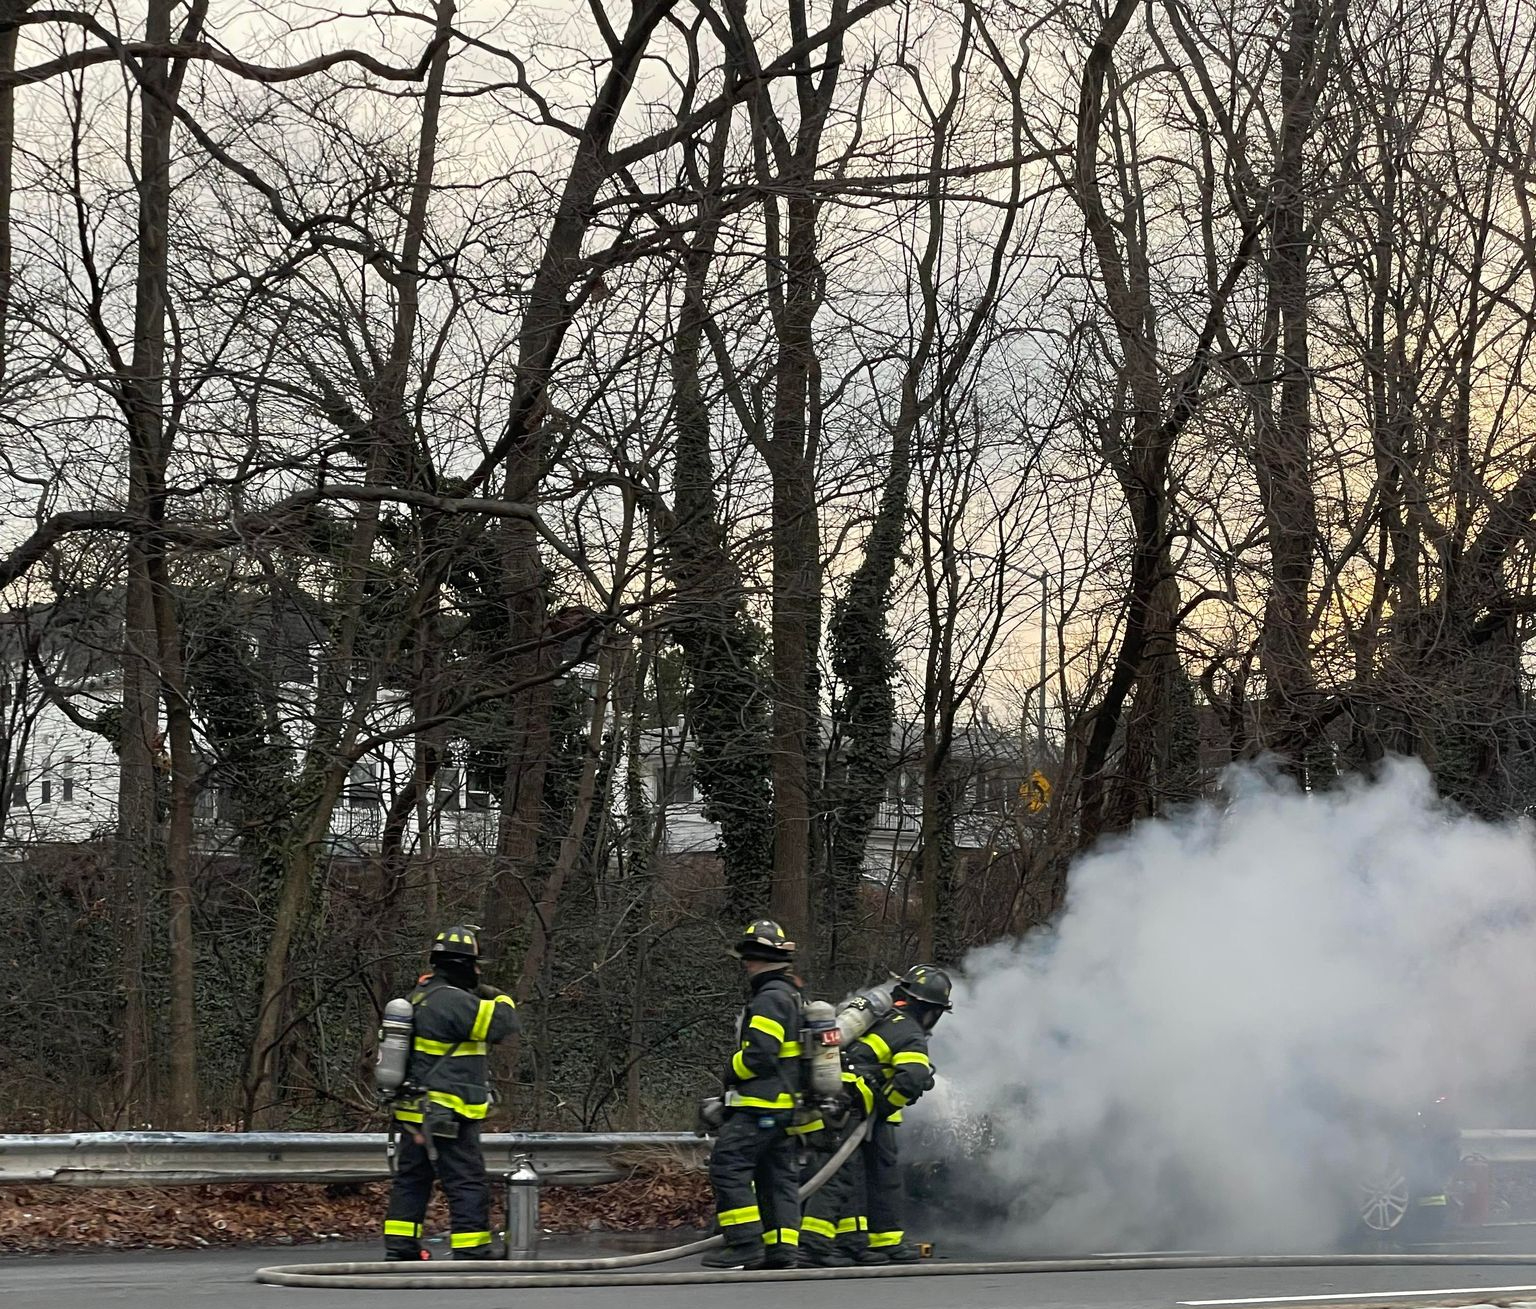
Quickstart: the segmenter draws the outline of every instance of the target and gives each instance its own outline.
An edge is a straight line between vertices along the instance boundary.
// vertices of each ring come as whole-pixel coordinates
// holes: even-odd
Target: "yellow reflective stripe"
[[[747,1107],[774,1110],[786,1110],[795,1108],[793,1096],[785,1092],[772,1100],[764,1098],[739,1095],[734,1095],[728,1102],[728,1107]]]
[[[807,1216],[802,1219],[801,1231],[831,1239],[835,1239],[838,1229],[831,1221],[811,1216]]]
[[[763,1244],[770,1245],[781,1244],[799,1246],[799,1230],[794,1228],[767,1229],[762,1236]]]
[[[484,1041],[467,1041],[454,1043],[435,1041],[416,1036],[413,1041],[413,1048],[416,1052],[440,1057],[452,1056],[487,1055],[489,1046]]]
[[[860,1038],[861,1042],[869,1046],[874,1052],[882,1065],[890,1065],[892,1061],[892,1053],[888,1044],[878,1035],[871,1033]]]
[[[452,1233],[450,1240],[450,1248],[455,1249],[476,1248],[489,1245],[492,1239],[489,1231],[476,1232]]]
[[[423,1224],[405,1220],[391,1219],[385,1219],[383,1230],[385,1235],[418,1238],[423,1234]]]
[[[907,1105],[912,1102],[899,1090],[895,1089],[891,1089],[887,1094],[886,1098],[889,1103],[899,1109]]]
[[[732,1210],[722,1211],[717,1214],[717,1222],[721,1227],[734,1226],[757,1222],[761,1220],[760,1208],[756,1204]]]
[[[433,1090],[428,1092],[429,1099],[434,1103],[447,1107],[464,1117],[477,1120],[486,1117],[489,1107],[487,1103],[476,1104],[467,1102],[459,1096],[450,1093]]]
[[[842,1235],[856,1232],[861,1229],[859,1227],[860,1220],[857,1218],[850,1217],[840,1219],[837,1224],[836,1230],[838,1235]]]
[[[900,1244],[904,1235],[903,1231],[869,1233],[869,1248],[876,1249],[890,1247]]]
[[[744,1051],[737,1051],[733,1057],[731,1063],[732,1072],[736,1075],[739,1080],[746,1081],[751,1079],[751,1073],[745,1060]]]
[[[914,1064],[923,1066],[931,1069],[933,1065],[929,1056],[923,1053],[914,1051],[903,1051],[895,1054],[892,1061],[894,1065]]]
[[[800,1056],[802,1052],[802,1047],[799,1042],[791,1041],[786,1041],[782,1043],[779,1055],[780,1058],[795,1058]]]
[[[419,1108],[402,1106],[394,1108],[394,1116],[397,1121],[409,1123],[421,1123],[423,1119],[423,1114]]]
[[[888,1115],[887,1115],[884,1121],[894,1124],[899,1124],[903,1122],[902,1110],[898,1110]]]
[[[494,1016],[496,1002],[492,1000],[480,1000],[477,1015],[469,1036],[470,1040],[479,1042],[484,1041],[488,1034],[489,1028]]]
[[[788,1134],[797,1136],[809,1134],[823,1129],[825,1124],[823,1119],[818,1118],[806,1123],[792,1126],[788,1128]]]
[[[749,1028],[764,1032],[780,1043],[784,1042],[786,1033],[784,1027],[772,1019],[759,1015],[754,1015],[749,1022]]]

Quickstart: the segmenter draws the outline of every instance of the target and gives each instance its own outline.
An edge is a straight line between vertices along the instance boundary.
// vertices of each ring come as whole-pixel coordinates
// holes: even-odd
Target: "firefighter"
[[[802,1014],[800,983],[792,971],[795,947],[779,924],[767,919],[752,922],[728,952],[742,961],[750,996],[737,1024],[738,1046],[724,1074],[725,1112],[708,1167],[720,1230],[727,1244],[703,1257],[707,1268],[795,1267],[800,1230],[796,1142],[789,1132],[800,1088],[800,1033]]]
[[[942,970],[927,964],[910,968],[894,986],[892,1009],[851,1045],[848,1055],[850,1067],[873,1092],[873,1125],[859,1151],[856,1175],[854,1216],[843,1215],[838,1224],[838,1242],[860,1264],[911,1263],[921,1258],[918,1248],[905,1240],[901,1214],[902,1188],[896,1130],[904,1110],[934,1085],[934,1071],[928,1052],[929,1036],[940,1017],[951,1009],[951,978]]]
[[[450,1212],[454,1259],[491,1258],[490,1189],[480,1145],[481,1124],[492,1102],[486,1065],[489,1046],[512,1034],[519,1024],[513,1001],[508,995],[480,981],[481,957],[476,927],[452,926],[438,933],[429,952],[429,970],[409,998],[414,1014],[414,1032],[404,1097],[396,1101],[393,1114],[402,1126],[402,1137],[384,1229],[387,1261],[423,1259],[421,1237],[433,1180],[441,1184]]]

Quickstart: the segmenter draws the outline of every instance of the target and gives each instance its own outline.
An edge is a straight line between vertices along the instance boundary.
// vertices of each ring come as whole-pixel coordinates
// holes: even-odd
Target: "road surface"
[[[320,1247],[36,1256],[0,1258],[0,1309],[361,1309],[420,1309],[426,1303],[464,1309],[1281,1309],[1286,1301],[1302,1309],[1325,1309],[1354,1300],[1422,1292],[1425,1303],[1483,1290],[1520,1298],[1512,1288],[1529,1288],[1536,1299],[1536,1266],[1326,1268],[1034,1274],[850,1282],[643,1288],[420,1292],[312,1290],[257,1286],[249,1278],[262,1265],[367,1259],[374,1257],[374,1246],[329,1245]]]

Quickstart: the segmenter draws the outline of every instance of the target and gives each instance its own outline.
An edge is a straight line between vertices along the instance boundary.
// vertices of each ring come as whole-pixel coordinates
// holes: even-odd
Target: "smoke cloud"
[[[1444,1095],[1462,1127],[1531,1123],[1530,1048],[1536,997],[1536,853],[1528,823],[1492,825],[1442,807],[1422,766],[1397,761],[1375,782],[1307,796],[1254,769],[1231,775],[1224,803],[1142,826],[1077,863],[1066,911],[1054,931],[978,952],[966,961],[953,1015],[938,1027],[933,1048],[942,1083],[921,1107],[925,1119],[986,1117],[992,1133],[974,1176],[1008,1211],[1017,1246],[1041,1250],[1198,1249],[1241,1252],[1333,1248],[1344,1235],[1362,1169],[1423,1106]]]

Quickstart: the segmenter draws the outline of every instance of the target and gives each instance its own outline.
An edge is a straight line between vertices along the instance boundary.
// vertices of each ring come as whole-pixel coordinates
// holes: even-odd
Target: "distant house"
[[[10,792],[2,836],[6,845],[85,842],[110,837],[115,825],[119,777],[118,758],[104,730],[121,702],[121,675],[115,654],[119,630],[109,617],[88,624],[48,614],[46,645],[59,696],[51,696],[36,676],[29,676],[17,624],[9,634],[0,621],[0,654],[7,677],[0,689],[0,711],[10,697],[12,713],[1,720]],[[462,741],[449,739],[428,797],[405,818],[405,847],[471,854],[494,852],[500,823],[499,776]],[[993,848],[1007,843],[1029,768],[1023,743],[987,728],[975,728],[955,742],[956,842],[962,848]],[[660,813],[661,848],[670,855],[710,854],[718,847],[719,827],[707,817],[692,758],[679,729],[645,731],[640,744],[640,774],[648,811]],[[331,817],[329,839],[336,854],[362,856],[379,850],[390,804],[411,786],[415,767],[412,736],[405,732],[353,764]],[[304,744],[323,644],[317,616],[293,612],[276,621],[265,615],[253,632],[270,697],[296,750]],[[895,766],[866,847],[866,877],[883,881],[904,866],[918,848],[922,824],[922,787],[916,731],[907,727],[892,743]],[[232,851],[238,840],[239,805],[211,763],[196,801],[193,830],[197,846],[208,855]],[[364,729],[378,736],[407,723],[410,704],[405,688],[384,687]],[[617,813],[624,809],[623,787],[616,782],[610,802]],[[570,675],[590,688],[591,668],[578,665]]]

